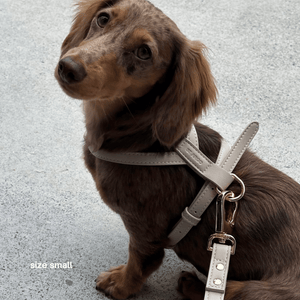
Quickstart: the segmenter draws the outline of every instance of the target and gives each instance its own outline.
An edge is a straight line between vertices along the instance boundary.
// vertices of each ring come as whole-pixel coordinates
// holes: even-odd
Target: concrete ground
[[[53,72],[59,56],[61,43],[68,32],[72,18],[72,0],[13,0],[0,0],[0,54],[1,60],[0,83],[0,229],[0,299],[30,300],[48,299],[63,300],[74,299],[91,300],[107,299],[94,289],[94,280],[100,272],[127,261],[128,236],[119,217],[104,205],[100,199],[90,175],[84,167],[81,150],[84,127],[80,101],[72,100],[61,91],[53,76]],[[299,136],[300,124],[299,108],[300,86],[300,0],[235,0],[229,1],[187,0],[153,0],[152,2],[172,18],[190,39],[199,39],[210,48],[210,63],[219,88],[219,103],[202,121],[218,131],[232,143],[250,121],[260,121],[260,130],[251,147],[266,161],[300,181],[300,140]],[[180,299],[175,290],[178,272],[187,267],[168,250],[164,265],[150,277],[139,295],[132,299]],[[53,268],[55,263],[66,263],[65,268]],[[41,262],[45,268],[37,268]]]

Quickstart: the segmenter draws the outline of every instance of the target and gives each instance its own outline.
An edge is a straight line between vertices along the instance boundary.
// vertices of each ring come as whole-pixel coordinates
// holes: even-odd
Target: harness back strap
[[[140,153],[136,152],[118,153],[110,152],[103,150],[94,151],[90,146],[89,149],[93,154],[95,156],[100,159],[116,163],[124,164],[148,166],[163,165],[183,165],[187,164],[192,168],[202,177],[211,181],[222,190],[229,186],[233,179],[230,173],[224,168],[214,163],[204,154],[198,149],[198,138],[194,125],[188,135],[176,148],[176,152],[158,153]]]

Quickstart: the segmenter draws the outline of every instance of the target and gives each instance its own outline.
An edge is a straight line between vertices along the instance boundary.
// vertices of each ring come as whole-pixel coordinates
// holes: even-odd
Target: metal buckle
[[[224,233],[216,233],[214,234],[213,234],[209,237],[207,250],[210,251],[214,250],[213,249],[213,241],[214,239],[218,239],[219,243],[224,244],[227,242],[225,241],[230,241],[231,243],[231,255],[234,255],[236,250],[236,242],[235,238],[231,235]]]

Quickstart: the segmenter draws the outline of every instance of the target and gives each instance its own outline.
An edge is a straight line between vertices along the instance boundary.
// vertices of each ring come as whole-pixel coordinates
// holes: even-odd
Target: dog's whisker
[[[132,118],[136,121],[136,119],[134,115],[132,113],[125,100],[123,96],[122,98],[121,98],[124,103]]]
[[[106,119],[108,120],[109,119],[105,109],[101,101],[99,101],[100,105],[102,109]],[[96,105],[95,103],[94,105]]]

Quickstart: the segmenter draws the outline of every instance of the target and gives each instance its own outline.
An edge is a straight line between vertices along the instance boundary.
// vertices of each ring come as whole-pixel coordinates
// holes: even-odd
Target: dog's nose
[[[83,65],[79,62],[74,60],[72,57],[68,56],[68,57],[64,58],[59,61],[58,68],[58,73],[63,82],[67,83],[68,84],[77,83],[81,81],[85,78],[87,74],[85,69]]]

